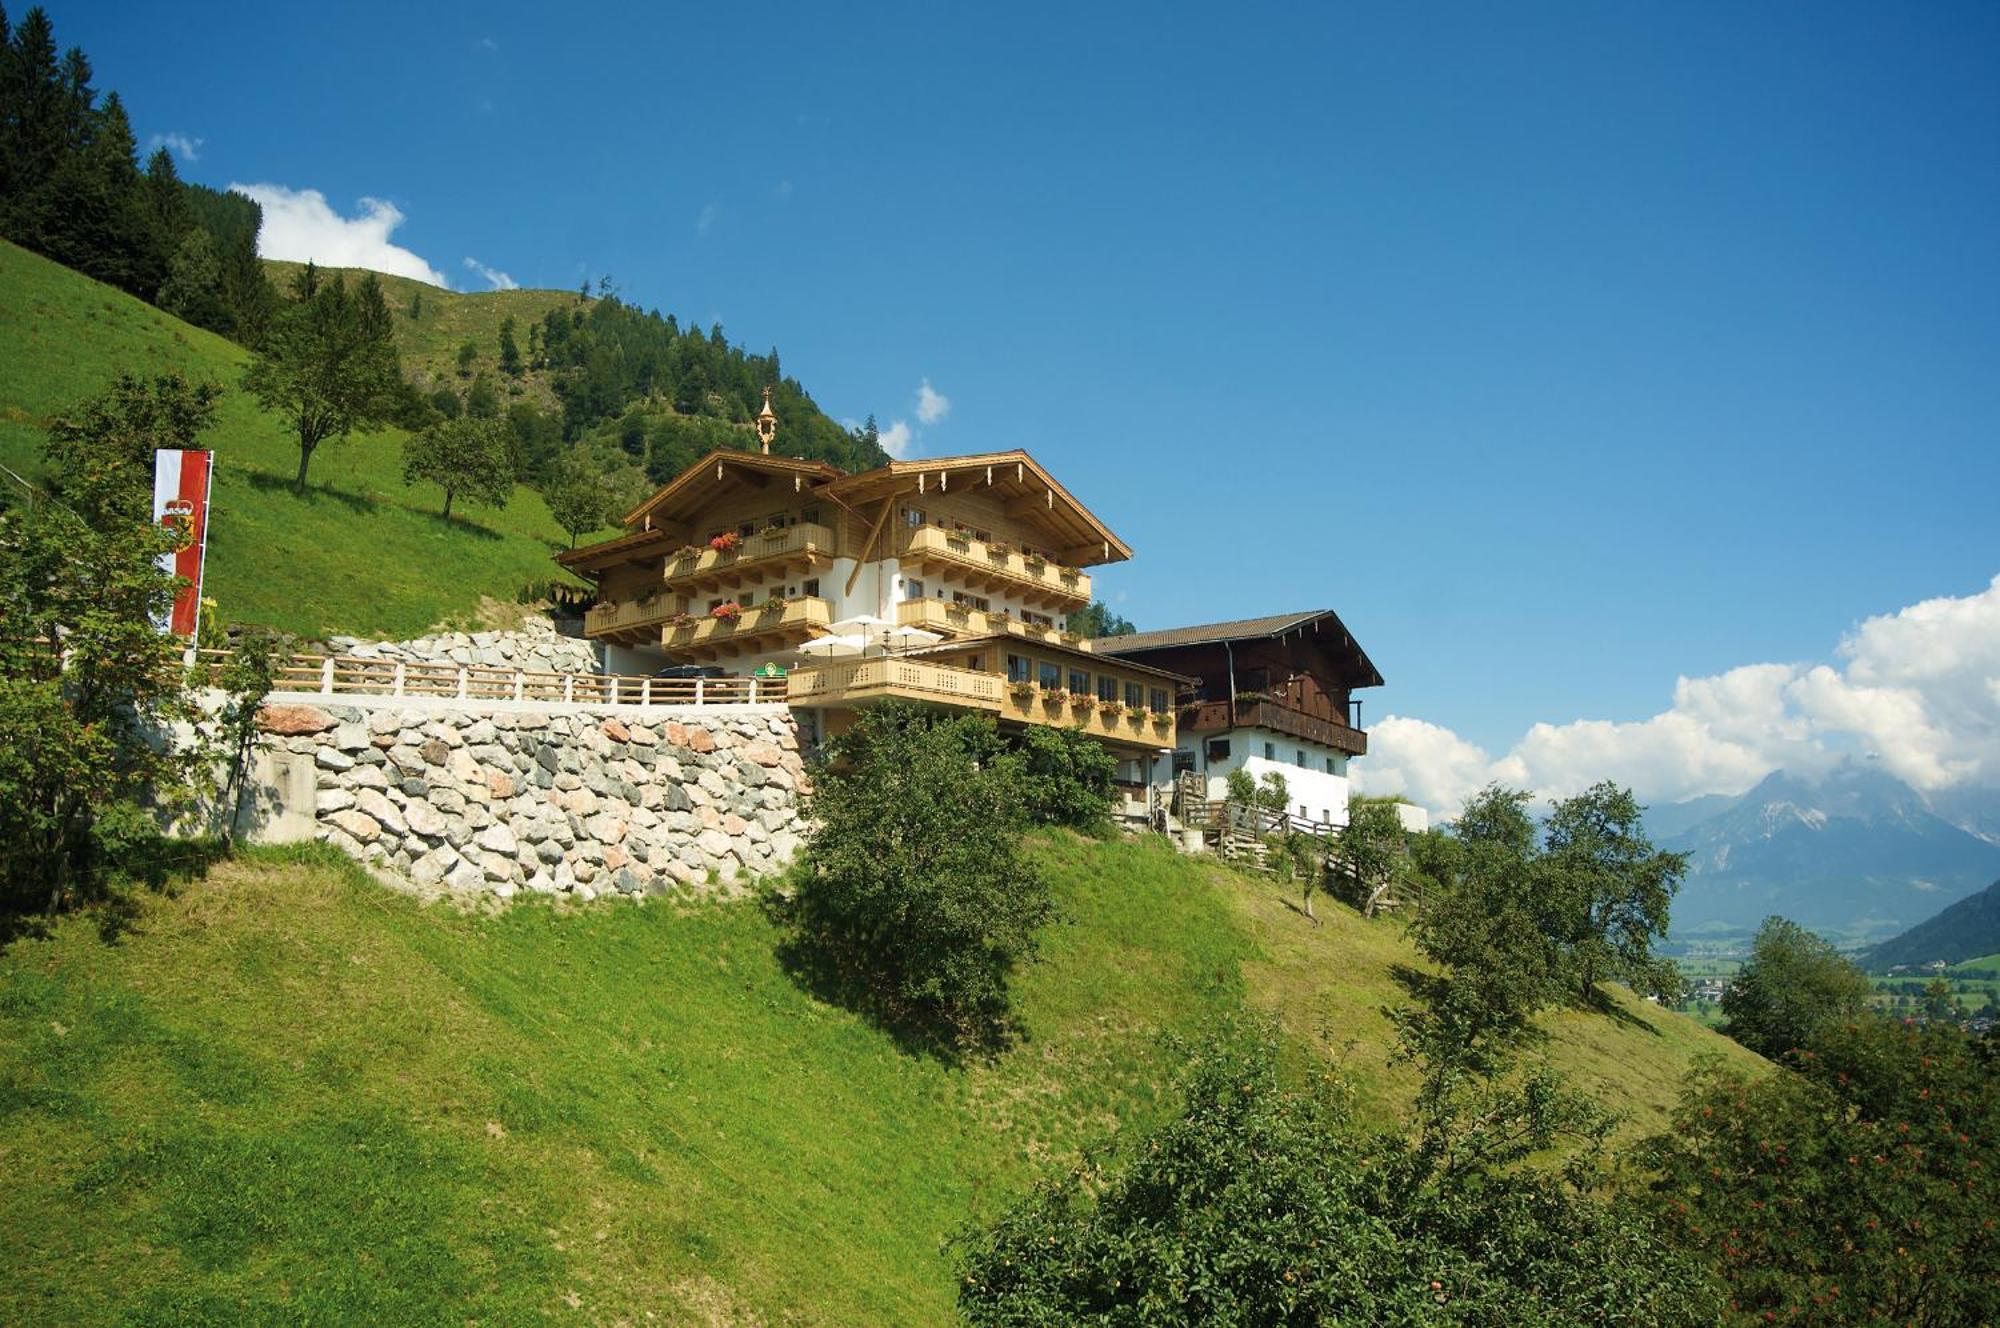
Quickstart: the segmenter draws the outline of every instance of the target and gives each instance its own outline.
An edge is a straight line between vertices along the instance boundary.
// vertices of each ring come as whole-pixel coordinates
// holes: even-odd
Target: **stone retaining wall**
[[[524,619],[520,630],[444,634],[398,642],[368,641],[346,636],[329,639],[330,653],[372,659],[402,660],[415,663],[511,668],[534,672],[594,674],[599,671],[596,647],[588,641],[558,634],[547,617],[531,616]]]
[[[510,897],[517,892],[730,895],[746,889],[744,878],[771,874],[788,866],[799,844],[805,777],[791,714],[782,706],[734,706],[644,713],[569,706],[561,713],[404,706],[384,697],[380,704],[268,704],[264,710],[266,785],[283,789],[289,823],[371,866],[423,887]]]

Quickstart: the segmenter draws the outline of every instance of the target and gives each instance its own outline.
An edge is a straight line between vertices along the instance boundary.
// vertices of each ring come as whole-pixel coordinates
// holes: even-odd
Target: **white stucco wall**
[[[1347,820],[1350,785],[1346,775],[1347,757],[1331,748],[1260,728],[1243,728],[1223,733],[1183,734],[1180,749],[1195,753],[1195,769],[1207,777],[1208,796],[1215,801],[1226,796],[1226,780],[1230,772],[1241,767],[1260,780],[1266,771],[1274,771],[1286,777],[1290,813],[1343,826]],[[1212,762],[1206,760],[1209,742],[1226,738],[1230,749],[1228,759]],[[1336,773],[1327,773],[1326,760],[1333,757]],[[1263,756],[1267,742],[1275,752],[1273,759]],[[1297,754],[1303,751],[1306,766],[1297,765]]]

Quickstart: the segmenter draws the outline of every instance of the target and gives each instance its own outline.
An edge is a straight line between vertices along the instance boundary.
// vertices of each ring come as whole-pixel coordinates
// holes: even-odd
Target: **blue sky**
[[[199,138],[189,178],[317,190],[347,218],[379,198],[402,214],[392,237],[464,289],[483,286],[468,257],[534,286],[612,274],[625,296],[771,346],[832,415],[908,422],[917,455],[1028,446],[1138,550],[1099,584],[1143,627],[1319,605],[1338,608],[1390,680],[1363,714],[1419,716],[1488,753],[1506,753],[1535,722],[1642,721],[1671,705],[1675,680],[1779,661],[1802,677],[1865,620],[1943,595],[1981,606],[2000,563],[2000,371],[2000,10],[1989,5],[1049,6],[968,7],[355,5],[305,8],[56,3],[52,17],[126,99],[138,134]],[[915,393],[928,380],[951,409],[924,425]]]

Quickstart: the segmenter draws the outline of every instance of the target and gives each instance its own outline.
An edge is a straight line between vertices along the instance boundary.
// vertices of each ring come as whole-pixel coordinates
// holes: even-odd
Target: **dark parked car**
[[[663,679],[674,679],[719,678],[729,676],[725,670],[719,666],[682,664],[663,667],[652,676]]]

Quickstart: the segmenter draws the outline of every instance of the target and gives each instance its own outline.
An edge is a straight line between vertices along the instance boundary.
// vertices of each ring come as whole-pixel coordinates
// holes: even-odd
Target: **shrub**
[[[1100,1148],[1069,1176],[1040,1188],[985,1231],[967,1232],[960,1306],[974,1325],[1122,1324],[1358,1324],[1547,1325],[1608,1322],[1709,1327],[1718,1317],[1717,1297],[1699,1267],[1664,1247],[1644,1218],[1594,1200],[1544,1172],[1460,1174],[1441,1184],[1422,1183],[1401,1140],[1369,1137],[1351,1125],[1341,1082],[1324,1074],[1299,1087],[1280,1082],[1277,1039],[1269,1028],[1231,1026],[1201,1043],[1182,1047],[1177,1113],[1119,1156]]]
[[[2000,1079],[1988,1050],[1951,1026],[1922,1027],[1867,1016],[1823,1030],[1787,1070],[1756,1079],[1710,1063],[1685,1092],[1671,1132],[1652,1140],[1646,1165],[1658,1175],[1651,1198],[1685,1243],[1713,1258],[1739,1311],[1731,1323],[1980,1325],[2000,1321],[2000,1246],[1994,1228],[1989,1180],[2000,1161]]]
[[[1116,760],[1102,744],[1072,729],[1033,725],[1025,729],[1020,743],[1025,779],[1024,798],[1028,817],[1035,824],[1065,826],[1084,831],[1101,830],[1111,811]]]
[[[947,716],[907,705],[882,705],[865,710],[850,730],[827,743],[828,766],[818,776],[810,809],[816,824],[807,842],[789,915],[794,931],[790,958],[817,971],[890,1025],[930,1045],[953,1049],[997,1042],[1006,1034],[1008,973],[1036,952],[1036,930],[1054,911],[1048,883],[1022,856],[1019,840],[1027,818],[1020,755],[1005,751],[990,720],[978,715]]]

